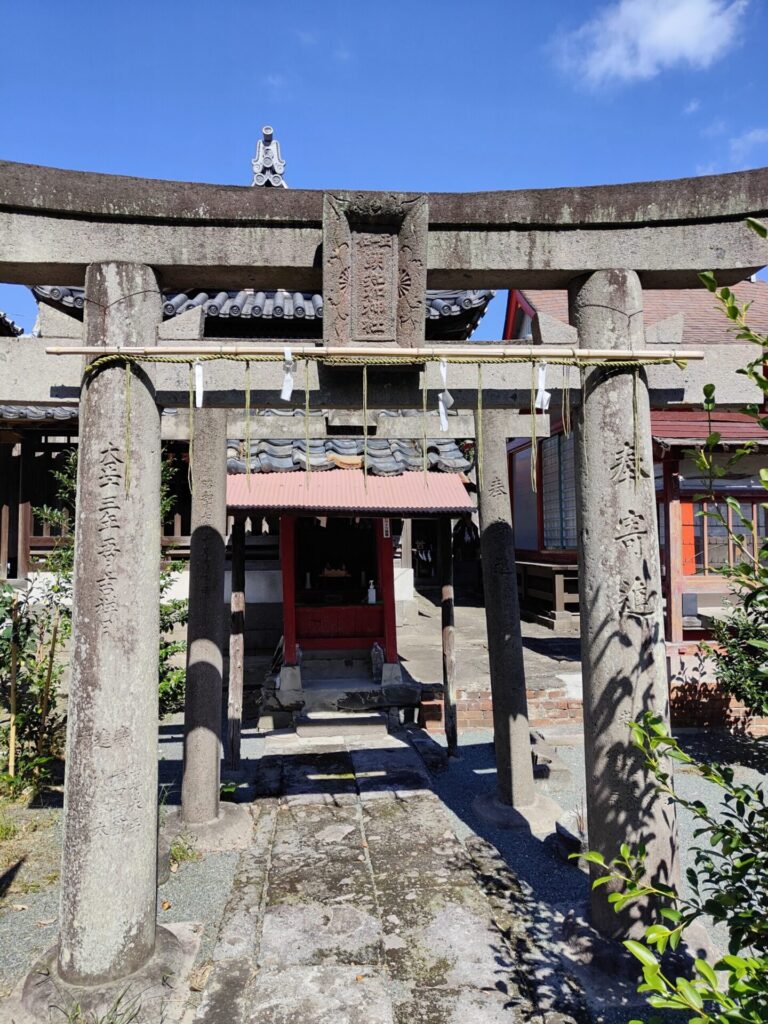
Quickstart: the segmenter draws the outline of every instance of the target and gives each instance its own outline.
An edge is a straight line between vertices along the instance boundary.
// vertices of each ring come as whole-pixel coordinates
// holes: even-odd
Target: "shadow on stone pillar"
[[[165,833],[184,831],[191,838],[199,850],[211,850],[242,845],[250,834],[252,819],[246,807],[220,801],[223,707],[224,578],[226,555],[226,408],[203,408],[195,411],[190,461],[192,484],[192,532],[190,545],[184,752],[181,810],[167,815]]]
[[[648,387],[644,370],[625,367],[596,367],[585,372],[581,407],[576,422],[576,472],[587,807],[589,846],[612,860],[624,841],[634,847],[643,842],[647,848],[647,876],[658,882],[674,886],[678,875],[674,807],[655,793],[654,782],[632,743],[628,724],[650,710],[669,721],[668,683],[665,651]],[[580,346],[591,349],[643,348],[643,294],[637,275],[629,270],[601,271],[575,283],[571,290],[571,321],[578,329]],[[592,923],[607,936],[638,936],[654,914],[651,904],[638,902],[617,915],[607,900],[610,884],[591,892]]]
[[[561,811],[557,805],[535,789],[531,748],[513,529],[509,485],[505,410],[485,409],[482,414],[482,425],[475,435],[483,438],[482,483],[479,489],[479,510],[484,593],[493,709],[494,741],[497,771],[497,792],[476,798],[473,807],[480,817],[498,827],[527,829],[540,835],[551,832]]]

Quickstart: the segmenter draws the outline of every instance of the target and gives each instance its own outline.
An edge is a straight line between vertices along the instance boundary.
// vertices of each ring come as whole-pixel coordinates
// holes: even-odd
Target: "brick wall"
[[[743,704],[720,690],[714,679],[711,661],[705,657],[697,643],[667,644],[667,657],[670,682],[670,711],[673,726],[693,728],[726,728],[732,731],[758,736],[768,735],[768,718],[751,717]]]
[[[670,681],[670,707],[673,726],[692,728],[722,728],[755,736],[768,735],[768,718],[752,718],[742,704],[720,690],[714,680],[711,666],[696,643],[667,645],[667,658]],[[567,695],[564,687],[553,686],[545,689],[529,689],[527,693],[530,725],[534,728],[581,728],[583,715],[582,700]],[[492,706],[490,690],[459,690],[456,701],[458,730],[462,731],[492,727]],[[422,703],[419,710],[418,722],[428,730],[443,731],[443,699],[436,698]]]
[[[582,714],[582,701],[566,695],[565,687],[555,687],[548,689],[527,690],[530,725],[535,728],[558,726],[570,726],[576,729],[581,728]],[[458,731],[493,727],[491,692],[485,691],[458,691],[456,702]],[[418,721],[426,730],[443,731],[443,705],[441,699],[433,699],[420,704]]]

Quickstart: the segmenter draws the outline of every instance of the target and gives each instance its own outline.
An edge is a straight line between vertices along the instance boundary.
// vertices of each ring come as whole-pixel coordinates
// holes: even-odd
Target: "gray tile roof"
[[[68,406],[28,406],[0,405],[0,419],[7,420],[27,420],[31,421],[50,420],[68,421],[77,419],[78,412],[76,407]]]
[[[21,335],[23,332],[23,328],[16,324],[7,314],[0,310],[0,336],[9,337],[15,337]]]
[[[399,475],[406,471],[423,469],[422,446],[418,441],[370,437],[367,441],[367,463],[369,472],[375,475]],[[251,472],[288,472],[306,469],[307,458],[305,441],[290,439],[255,440],[250,443]],[[348,468],[362,468],[364,438],[339,438],[309,441],[309,462],[311,471],[343,470],[345,462]],[[453,473],[465,472],[471,469],[472,464],[463,454],[456,442],[451,439],[427,439],[427,465],[429,469]],[[228,443],[228,473],[246,473],[246,448],[243,442],[231,439]]]
[[[206,318],[272,319],[321,320],[323,315],[323,299],[321,294],[272,290],[244,289],[236,290],[176,292],[165,293],[163,297],[163,314],[165,320],[202,305]],[[438,321],[462,316],[472,321],[473,328],[484,313],[489,302],[495,293],[489,290],[428,290],[427,294],[426,313],[427,320]],[[76,314],[82,310],[84,302],[83,288],[58,286],[36,286],[32,290],[37,299]]]

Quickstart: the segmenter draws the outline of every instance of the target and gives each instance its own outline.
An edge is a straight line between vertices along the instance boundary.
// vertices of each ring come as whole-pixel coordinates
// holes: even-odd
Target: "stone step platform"
[[[388,732],[386,716],[380,713],[370,714],[364,712],[358,713],[350,713],[326,711],[315,711],[294,716],[294,726],[299,737],[364,736],[386,736]]]
[[[302,688],[294,691],[265,687],[262,694],[262,705],[264,713],[286,710],[303,712],[334,711],[346,713],[361,712],[375,713],[379,709],[394,707],[413,707],[418,705],[421,699],[421,684],[409,681],[402,681],[377,683],[372,680],[327,676],[316,677],[306,676],[302,665]]]

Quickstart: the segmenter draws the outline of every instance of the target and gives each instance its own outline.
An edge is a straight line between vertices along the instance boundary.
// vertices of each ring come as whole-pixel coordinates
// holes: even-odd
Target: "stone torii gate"
[[[419,356],[424,342],[424,288],[569,288],[572,320],[581,350],[642,352],[642,288],[695,287],[699,269],[714,269],[723,285],[742,279],[767,262],[764,246],[742,223],[768,212],[768,169],[707,178],[607,187],[465,194],[283,191],[145,180],[0,163],[0,281],[33,285],[59,281],[85,286],[84,333],[86,362],[117,346],[172,352],[161,325],[161,288],[274,287],[324,291],[326,345],[406,347],[408,366],[379,366],[369,374],[369,409],[421,408],[423,384],[432,410],[442,385],[437,366]],[[185,364],[140,362],[128,367],[113,361],[83,378],[83,353],[72,338],[61,339],[72,355],[45,356],[46,339],[3,344],[3,371],[11,400],[43,402],[80,400],[80,446],[75,559],[75,596],[59,944],[47,962],[53,975],[77,990],[122,980],[137,971],[165,971],[174,961],[174,937],[156,926],[157,759],[156,750],[160,445],[159,407],[187,407],[189,374]],[[589,844],[612,857],[620,841],[646,841],[651,872],[661,881],[675,879],[675,825],[630,751],[627,722],[645,709],[668,712],[647,391],[697,400],[703,378],[690,368],[592,365],[585,373],[578,427],[577,462]],[[460,415],[476,415],[484,462],[479,498],[500,801],[524,814],[535,810],[506,457],[506,438],[525,433],[518,410],[530,406],[530,367],[501,361],[485,368],[479,414],[475,367],[452,366],[450,387]],[[201,643],[198,700],[188,721],[185,776],[198,820],[218,821],[219,708],[210,693],[222,684],[220,652],[198,617]],[[196,466],[199,568],[190,583],[193,619],[221,572],[223,483],[213,477],[224,459],[221,423],[207,431]],[[360,377],[315,358],[307,374],[312,408],[360,411]],[[206,398],[213,410],[244,407],[242,366],[223,361],[206,366]],[[254,374],[252,405],[269,406],[280,386],[282,367],[264,362]],[[593,903],[594,920],[605,932],[628,934],[635,922],[610,912],[600,889]],[[193,346],[200,336],[178,324],[173,344]],[[103,902],[105,880],[112,881],[108,909]]]

